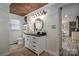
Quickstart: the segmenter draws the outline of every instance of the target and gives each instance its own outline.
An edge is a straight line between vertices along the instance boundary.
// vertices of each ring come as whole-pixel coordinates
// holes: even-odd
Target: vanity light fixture
[[[27,16],[25,16],[24,19],[25,22],[27,22]]]
[[[43,11],[40,11],[31,15],[31,18],[39,17],[40,16],[48,14],[47,13],[47,11],[45,10],[41,10]]]
[[[43,10],[43,13],[46,14],[48,12],[45,10]]]
[[[24,19],[24,25],[27,24],[27,16],[25,16]]]
[[[36,18],[38,16],[37,12],[36,14]]]
[[[40,11],[40,14],[43,15],[43,11]]]
[[[34,15],[34,19],[36,17],[35,13]]]

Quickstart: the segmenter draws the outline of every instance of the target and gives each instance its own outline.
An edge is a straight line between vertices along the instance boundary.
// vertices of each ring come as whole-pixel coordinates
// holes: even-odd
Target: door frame
[[[60,4],[62,5],[58,7],[59,11],[59,35],[58,33],[59,37],[59,56],[63,55],[62,54],[62,8],[66,7],[67,6],[73,4],[71,3],[66,4],[68,3],[64,4],[66,3],[62,4]]]

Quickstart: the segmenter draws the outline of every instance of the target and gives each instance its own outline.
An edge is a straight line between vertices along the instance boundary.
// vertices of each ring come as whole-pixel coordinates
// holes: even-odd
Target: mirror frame
[[[43,28],[44,27],[44,23],[42,19],[38,18],[37,18],[34,23],[34,31],[41,31]],[[42,22],[42,25],[41,29],[37,30],[36,25],[36,21],[38,21]]]

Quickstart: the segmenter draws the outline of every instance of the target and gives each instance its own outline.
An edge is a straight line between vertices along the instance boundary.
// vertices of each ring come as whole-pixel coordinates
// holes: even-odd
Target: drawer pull
[[[35,47],[37,46],[33,45],[31,46]]]
[[[36,39],[34,36],[33,39]]]
[[[33,51],[36,51],[34,48]]]
[[[37,42],[33,41],[31,42],[35,43]]]
[[[27,37],[29,37],[28,35]]]
[[[29,40],[28,38],[27,40]]]

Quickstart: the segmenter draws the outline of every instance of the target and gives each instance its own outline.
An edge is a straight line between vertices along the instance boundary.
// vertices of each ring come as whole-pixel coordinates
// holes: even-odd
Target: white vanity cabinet
[[[38,55],[41,53],[45,50],[45,45],[47,45],[45,44],[46,42],[45,41],[46,36],[40,36],[40,37],[39,36],[30,36],[29,40],[28,41],[25,41],[25,47],[26,47],[30,49]],[[26,43],[28,43],[28,46],[26,45]],[[28,46],[30,46],[28,47]]]

